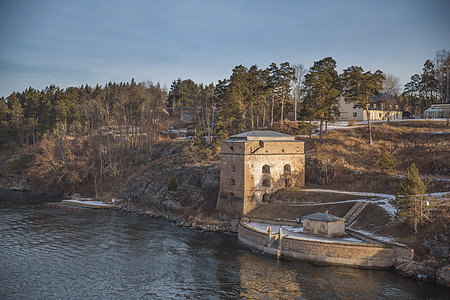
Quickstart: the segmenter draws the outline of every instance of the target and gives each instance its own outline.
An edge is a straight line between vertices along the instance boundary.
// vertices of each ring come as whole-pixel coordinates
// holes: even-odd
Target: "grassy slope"
[[[450,132],[450,128],[446,126],[444,122],[410,122],[376,124],[373,129],[374,144],[370,147],[367,142],[367,128],[356,128],[341,130],[329,131],[325,137],[323,144],[319,144],[318,139],[305,139],[305,150],[307,158],[307,186],[328,189],[395,194],[396,184],[400,183],[409,165],[414,162],[419,169],[425,181],[429,181],[428,186],[428,192],[448,192],[450,180],[450,134],[443,134],[439,132]],[[353,228],[370,232],[377,235],[389,237],[398,242],[406,244],[415,249],[416,259],[433,259],[422,244],[422,240],[431,238],[440,233],[446,236],[450,236],[450,214],[448,205],[440,208],[433,214],[431,221],[419,226],[419,234],[414,234],[413,228],[407,224],[397,222],[382,208],[371,203],[364,210],[353,224]],[[355,198],[349,195],[336,195],[306,192],[302,192],[297,189],[286,189],[276,193],[272,199],[276,202],[289,202],[294,203],[339,201],[350,200]],[[381,174],[378,165],[378,159],[383,151],[390,151],[396,159],[397,165],[392,175]],[[325,176],[325,170],[328,176],[327,182],[321,184]],[[437,177],[442,180],[430,180]]]
[[[426,122],[396,123],[392,122],[373,125],[373,136],[374,144],[370,147],[367,142],[367,128],[359,128],[329,131],[324,139],[324,143],[320,144],[316,138],[310,139],[305,139],[305,150],[307,159],[311,159],[306,176],[309,183],[320,184],[324,176],[319,179],[317,175],[326,170],[328,174],[328,179],[325,187],[351,191],[377,192],[395,194],[395,185],[401,181],[400,175],[405,175],[408,167],[411,163],[415,163],[425,180],[429,177],[441,177],[450,180],[450,134],[435,134],[439,132],[450,132],[450,128],[446,127],[444,122]],[[390,151],[396,160],[397,164],[393,174],[389,176],[381,173],[378,166],[378,160],[383,151]],[[434,180],[429,183],[428,192],[434,192],[449,191],[449,182]],[[321,162],[326,162],[326,166]]]

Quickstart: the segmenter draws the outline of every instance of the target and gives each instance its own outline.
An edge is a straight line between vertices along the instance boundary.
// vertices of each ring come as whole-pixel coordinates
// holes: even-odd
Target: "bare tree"
[[[450,85],[450,51],[443,50],[437,51],[434,61],[436,72],[435,74],[437,83],[437,91],[440,95],[441,103],[449,103],[450,101],[449,97]]]
[[[304,66],[303,64],[292,64],[293,69],[294,67],[296,80],[295,79],[292,83],[292,88],[294,96],[294,120],[297,121],[297,113],[299,109],[298,105],[301,98],[303,92],[303,88],[304,76],[307,72],[307,70]]]
[[[401,86],[400,82],[400,78],[391,74],[384,74],[385,78],[382,83],[382,91],[387,94],[391,96],[398,96],[401,92],[402,87]]]

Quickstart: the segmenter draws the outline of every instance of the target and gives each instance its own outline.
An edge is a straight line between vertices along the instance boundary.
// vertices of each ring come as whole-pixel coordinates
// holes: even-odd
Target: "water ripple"
[[[403,278],[390,271],[375,271],[333,267],[320,267],[297,261],[278,261],[273,258],[253,253],[237,243],[235,236],[216,234],[206,234],[175,227],[164,221],[109,210],[72,212],[45,207],[41,204],[46,200],[0,193],[0,231],[1,235],[0,254],[0,299],[7,299],[199,299],[304,299],[357,298],[374,299],[383,298],[389,295],[391,299],[443,298],[448,290],[444,288]]]

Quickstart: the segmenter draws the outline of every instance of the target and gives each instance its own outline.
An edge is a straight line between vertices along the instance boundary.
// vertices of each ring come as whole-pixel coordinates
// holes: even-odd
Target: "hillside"
[[[373,129],[373,136],[374,144],[370,147],[367,142],[367,127],[362,127],[328,131],[321,145],[317,138],[302,138],[305,142],[305,149],[307,161],[306,179],[309,184],[320,185],[327,188],[351,191],[372,192],[394,194],[396,185],[401,182],[402,176],[406,174],[407,169],[411,164],[415,163],[428,186],[428,192],[442,192],[450,190],[450,142],[450,129],[445,122],[423,121],[419,122],[394,122],[374,124]],[[378,161],[384,150],[392,153],[396,163],[393,174],[387,175],[380,172]]]

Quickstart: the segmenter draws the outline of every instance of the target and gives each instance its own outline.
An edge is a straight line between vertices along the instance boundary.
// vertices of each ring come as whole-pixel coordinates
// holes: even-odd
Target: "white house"
[[[373,96],[369,105],[369,110],[370,120],[397,120],[402,119],[402,110],[400,109],[400,105],[396,99],[384,93],[378,93]],[[343,121],[347,121],[353,119],[357,121],[367,121],[367,114],[365,110],[361,108],[354,108],[355,103],[347,102],[341,96],[338,106],[340,110],[340,115],[339,120]]]

